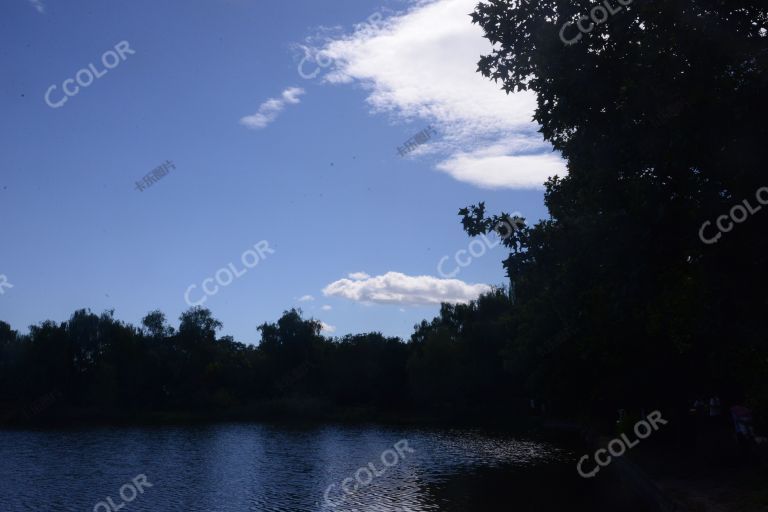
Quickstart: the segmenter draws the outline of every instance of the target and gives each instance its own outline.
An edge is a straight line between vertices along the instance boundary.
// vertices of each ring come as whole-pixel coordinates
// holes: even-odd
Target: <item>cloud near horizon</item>
[[[290,87],[282,92],[280,98],[271,98],[260,105],[256,113],[240,118],[240,124],[251,129],[259,129],[264,128],[274,121],[282,111],[286,105],[300,103],[299,97],[305,93],[304,89],[296,87]]]
[[[480,294],[491,291],[491,287],[484,284],[469,284],[457,279],[442,279],[431,276],[410,276],[397,272],[388,272],[384,275],[355,279],[341,279],[327,285],[323,290],[323,295],[331,297],[339,297],[358,302],[365,303],[408,305],[438,305],[443,302],[455,304],[460,303],[467,303],[477,298]]]
[[[480,55],[489,53],[492,47],[479,26],[472,24],[468,15],[474,8],[477,0],[435,0],[418,2],[407,10],[389,17],[383,23],[358,27],[352,34],[326,39],[324,46],[313,49],[333,58],[336,66],[323,78],[325,82],[335,84],[358,83],[368,91],[367,101],[375,113],[386,113],[401,121],[418,121],[434,125],[443,136],[439,141],[421,146],[411,157],[432,152],[442,159],[435,168],[460,181],[485,188],[541,188],[548,177],[566,173],[565,163],[537,133],[539,126],[531,120],[536,107],[535,94],[529,91],[506,94],[499,86],[476,71]],[[524,149],[514,141],[526,141]]]
[[[320,321],[321,327],[321,332],[326,332],[324,333],[332,334],[336,331],[336,327],[332,325],[330,325],[324,322]]]

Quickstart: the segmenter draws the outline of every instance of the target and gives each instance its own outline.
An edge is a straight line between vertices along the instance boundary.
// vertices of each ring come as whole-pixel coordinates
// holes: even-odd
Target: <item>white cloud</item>
[[[364,272],[356,272],[348,274],[348,277],[353,280],[362,280],[367,279],[371,276]]]
[[[300,302],[304,302],[313,301],[316,299],[311,295],[304,295],[297,300]]]
[[[252,129],[259,129],[265,127],[275,120],[281,111],[289,104],[296,104],[300,103],[299,97],[306,92],[303,88],[292,87],[282,91],[280,98],[271,98],[261,104],[256,113],[240,119],[240,124]]]
[[[337,327],[333,326],[321,321],[321,331],[327,333],[331,334],[335,332]]]
[[[41,0],[29,0],[29,1],[39,13],[44,14],[45,12],[45,7]]]
[[[335,68],[323,78],[328,83],[359,83],[369,92],[367,100],[375,112],[389,113],[398,119],[432,124],[443,137],[440,141],[421,146],[412,156],[432,152],[444,159],[435,167],[461,181],[488,188],[519,188],[542,187],[547,177],[555,173],[564,174],[564,164],[556,165],[558,158],[537,132],[539,126],[531,120],[536,106],[534,92],[517,92],[508,95],[496,84],[476,71],[480,55],[490,53],[491,43],[483,37],[483,30],[477,25],[472,24],[468,14],[474,10],[477,0],[435,0],[419,2],[409,10],[387,18],[384,23],[359,29],[349,35],[328,40],[322,50],[335,61]],[[502,153],[491,156],[477,156],[489,150]],[[485,179],[480,173],[491,175]]]
[[[477,151],[472,153],[458,153],[437,165],[438,170],[446,172],[459,181],[464,181],[483,188],[499,188],[503,187],[524,188],[539,188],[549,176],[565,174],[565,162],[554,153],[526,155],[511,155],[505,154],[489,155],[484,151]]]
[[[321,308],[321,310],[325,311],[329,311],[332,310],[332,306],[328,305],[323,305]]]
[[[469,284],[456,279],[442,279],[430,276],[410,276],[397,272],[389,272],[383,275],[360,280],[341,279],[326,286],[323,290],[324,295],[340,297],[355,301],[367,303],[428,305],[434,305],[442,302],[453,303],[466,303],[491,290],[490,286],[483,284]]]

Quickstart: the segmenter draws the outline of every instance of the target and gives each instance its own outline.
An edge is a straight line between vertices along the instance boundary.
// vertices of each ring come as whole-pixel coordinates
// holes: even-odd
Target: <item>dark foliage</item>
[[[763,99],[768,91],[768,10],[764,1],[662,0],[635,1],[571,45],[565,45],[558,35],[563,24],[591,11],[598,3],[585,0],[504,1],[489,0],[479,4],[472,16],[495,46],[492,54],[481,57],[478,70],[508,91],[531,90],[538,95],[537,119],[543,135],[568,161],[568,175],[547,182],[546,202],[551,218],[524,229],[506,241],[512,255],[503,263],[515,289],[514,332],[506,348],[507,360],[529,389],[577,409],[683,404],[697,396],[720,394],[732,402],[747,399],[765,415],[768,410],[768,324],[766,290],[768,286],[768,212],[764,207],[713,244],[705,244],[698,235],[704,221],[712,221],[708,238],[718,232],[713,221],[747,199],[756,207],[756,190],[766,186],[768,107]],[[487,232],[497,219],[486,217],[483,204],[460,211],[468,234]]]

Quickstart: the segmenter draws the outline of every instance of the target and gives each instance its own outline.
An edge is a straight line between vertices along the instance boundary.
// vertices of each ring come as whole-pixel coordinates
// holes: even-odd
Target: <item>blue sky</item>
[[[13,287],[0,287],[0,318],[19,330],[45,319],[65,321],[76,308],[114,309],[116,317],[135,324],[150,310],[162,309],[173,325],[186,308],[185,291],[209,278],[231,262],[242,271],[242,253],[264,240],[274,252],[204,302],[224,324],[223,332],[249,344],[259,341],[256,326],[295,306],[327,324],[327,334],[378,331],[408,337],[414,324],[437,313],[439,299],[469,300],[487,285],[505,284],[502,247],[486,251],[449,280],[438,274],[437,264],[468,248],[457,214],[459,208],[485,200],[491,213],[519,211],[530,221],[545,217],[542,182],[564,167],[530,122],[534,99],[525,93],[508,96],[475,72],[477,57],[490,47],[468,15],[476,0],[441,0],[424,2],[349,0],[264,2],[255,0],[127,1],[8,0],[0,4],[0,62],[5,73],[0,86],[0,216],[3,220],[0,272]],[[100,77],[68,98],[62,92],[63,83],[93,63]],[[405,141],[431,124],[437,134],[404,158],[396,152]],[[142,192],[134,184],[167,160],[176,168]],[[124,40],[130,49],[113,69],[106,69],[101,57]],[[67,99],[59,108],[50,107],[43,96],[53,84],[52,103]],[[317,52],[326,65],[312,78],[302,78],[316,68]]]

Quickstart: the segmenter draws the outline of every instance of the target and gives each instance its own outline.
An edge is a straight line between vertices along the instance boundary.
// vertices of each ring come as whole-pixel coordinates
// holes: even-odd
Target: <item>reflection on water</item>
[[[303,428],[258,424],[229,424],[209,426],[0,432],[0,511],[92,511],[96,503],[116,494],[118,488],[141,473],[154,485],[120,510],[124,512],[158,511],[213,512],[269,511],[302,512],[365,512],[486,511],[514,507],[515,511],[630,510],[620,497],[608,497],[594,482],[579,478],[575,470],[576,453],[545,443],[468,431],[408,429],[404,428],[328,426]],[[382,454],[404,439],[409,450],[401,451],[396,464],[391,453],[384,457],[391,467],[382,464]]]

